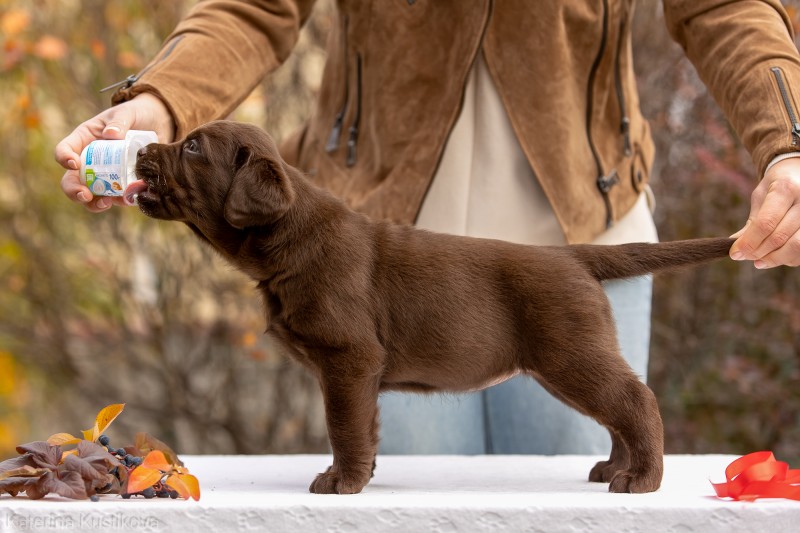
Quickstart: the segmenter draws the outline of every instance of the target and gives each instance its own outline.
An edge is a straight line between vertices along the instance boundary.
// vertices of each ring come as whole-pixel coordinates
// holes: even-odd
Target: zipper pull
[[[798,142],[800,142],[800,123],[796,122],[795,122],[792,127],[791,134],[792,132],[792,145],[794,146],[798,145]]]
[[[619,178],[618,174],[616,170],[612,170],[612,172],[607,176],[599,176],[597,180],[597,185],[600,191],[605,195],[607,195],[613,186],[619,183]]]
[[[630,156],[632,151],[631,149],[630,132],[630,120],[627,116],[623,116],[621,123],[621,133],[623,137],[623,141],[624,153],[625,156]]]
[[[352,126],[349,130],[347,145],[347,150],[348,148],[346,163],[348,167],[352,167],[356,162],[356,150],[358,131],[358,126]]]
[[[116,89],[118,87],[125,85],[126,89],[131,87],[139,78],[139,74],[133,74],[120,81],[99,90],[99,92],[102,93],[112,89]]]
[[[343,121],[343,113],[340,112],[336,118],[325,147],[325,151],[329,153],[334,151],[338,148],[339,140],[341,133]]]
[[[137,74],[133,74],[122,80],[104,88],[99,91],[101,93],[124,85],[127,90],[144,75],[149,69],[165,60],[170,55],[177,45],[182,39],[184,35],[180,35],[173,40],[160,58],[147,66]]]

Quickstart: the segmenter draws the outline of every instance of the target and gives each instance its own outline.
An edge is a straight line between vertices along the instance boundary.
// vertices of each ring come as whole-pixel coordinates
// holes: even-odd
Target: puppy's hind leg
[[[659,488],[663,473],[663,428],[655,397],[650,389],[638,379],[619,353],[613,348],[593,346],[594,354],[585,354],[586,346],[575,345],[570,347],[562,346],[556,364],[539,365],[533,372],[558,398],[579,411],[593,418],[610,430],[612,437],[612,454],[609,460],[598,463],[590,474],[590,481],[610,481],[610,492],[652,492]]]

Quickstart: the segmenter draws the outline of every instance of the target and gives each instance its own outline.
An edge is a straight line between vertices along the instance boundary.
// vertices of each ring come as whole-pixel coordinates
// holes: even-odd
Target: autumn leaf
[[[110,466],[120,466],[123,464],[116,457],[107,452],[105,448],[92,442],[86,441],[80,441],[75,451],[80,458],[90,463],[96,468],[107,468]]]
[[[86,499],[87,497],[84,481],[80,474],[75,471],[67,471],[57,474],[53,472],[49,472],[40,478],[36,486],[45,493],[52,492],[68,498],[77,499]],[[26,488],[26,492],[31,498],[29,489]]]
[[[107,468],[99,469],[95,467],[92,463],[75,455],[66,456],[63,466],[64,471],[71,471],[76,472],[80,475],[82,479],[89,481],[103,481],[103,485],[107,484],[109,475]]]
[[[178,457],[176,453],[166,444],[154,437],[144,432],[138,432],[135,437],[135,448],[145,455],[154,450],[158,450],[164,453],[165,458],[168,463],[172,465],[183,466],[183,462]]]
[[[21,445],[16,447],[17,452],[21,454],[28,453],[34,464],[42,468],[50,468],[55,469],[61,461],[62,457],[60,446],[53,446],[43,441],[36,441],[30,443]]]
[[[196,477],[190,474],[183,474],[177,473],[169,476],[165,482],[167,486],[178,492],[182,498],[187,499],[190,497],[196,501],[199,501],[200,497],[200,488],[199,483]]]
[[[130,473],[127,484],[127,492],[132,494],[140,492],[152,486],[160,481],[164,474],[159,469],[149,468],[143,466],[139,466]]]
[[[142,463],[142,467],[157,469],[163,472],[167,472],[172,469],[172,465],[168,463],[163,452],[159,450],[153,450],[147,454]]]
[[[0,462],[0,474],[11,470],[15,470],[27,466],[31,467],[35,467],[36,465],[32,459],[31,454],[25,453],[27,454],[22,455]]]
[[[56,446],[60,446],[76,444],[83,440],[78,437],[76,437],[68,433],[57,433],[49,437],[46,442],[51,445]]]
[[[39,469],[26,465],[12,470],[0,472],[0,480],[2,480],[13,477],[38,477],[47,472],[47,469]]]
[[[124,409],[125,404],[111,404],[102,409],[98,414],[93,428],[82,431],[85,440],[92,441],[92,442],[96,441],[99,437]]]

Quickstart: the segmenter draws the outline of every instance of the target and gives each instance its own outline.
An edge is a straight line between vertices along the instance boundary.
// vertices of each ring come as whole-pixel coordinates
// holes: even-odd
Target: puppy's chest
[[[264,297],[265,306],[266,334],[281,345],[291,357],[299,362],[316,374],[318,366],[313,360],[300,335],[292,329],[289,322],[284,314],[284,310],[278,298],[265,294]]]

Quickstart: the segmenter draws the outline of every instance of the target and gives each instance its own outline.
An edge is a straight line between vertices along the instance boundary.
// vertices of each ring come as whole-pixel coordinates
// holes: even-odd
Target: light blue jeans
[[[556,400],[531,378],[519,376],[478,393],[419,395],[404,393],[385,393],[378,399],[381,411],[380,454],[585,454],[601,455],[610,453],[611,443],[607,430],[594,421]],[[648,364],[652,286],[652,275],[606,282],[604,286],[612,306],[622,353],[636,374],[645,382]]]

